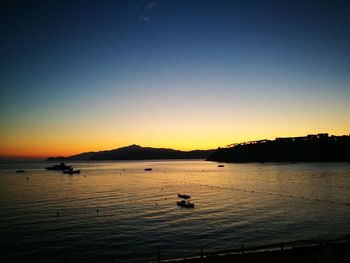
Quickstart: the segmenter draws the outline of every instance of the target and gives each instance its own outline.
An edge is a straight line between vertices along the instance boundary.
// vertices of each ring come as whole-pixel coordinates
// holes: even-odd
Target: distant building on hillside
[[[306,136],[296,137],[278,137],[274,140],[281,142],[299,141],[309,140],[322,139],[327,138],[329,137],[328,133],[320,133],[318,134],[310,134]]]

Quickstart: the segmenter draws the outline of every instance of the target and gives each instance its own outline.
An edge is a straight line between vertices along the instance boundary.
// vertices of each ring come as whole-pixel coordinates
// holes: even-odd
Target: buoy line
[[[250,193],[268,195],[290,198],[310,201],[319,202],[330,204],[336,204],[341,205],[350,206],[350,202],[342,202],[330,200],[321,199],[317,198],[312,198],[303,196],[299,196],[283,194],[271,192],[259,191],[251,190],[243,188],[219,186],[215,185],[203,184],[187,182],[187,181],[176,180],[166,179],[162,178],[162,179],[139,175],[132,175],[136,177],[141,177],[149,180],[150,179],[158,181],[167,182],[178,183],[188,185],[196,185],[194,186],[213,188],[226,190],[237,191],[246,193]]]
[[[261,179],[263,180],[253,179],[246,178],[244,180],[246,181],[259,182],[276,183],[280,183],[280,181],[274,180],[267,180]],[[327,187],[333,188],[346,189],[350,189],[350,187],[345,186],[327,185]],[[283,183],[294,184],[298,184],[298,182],[296,182],[285,180],[287,181],[283,181]],[[311,185],[315,187],[319,187],[322,185],[318,185],[314,183],[313,184],[309,184],[307,185]],[[230,179],[230,177],[226,176],[224,176],[225,178]]]

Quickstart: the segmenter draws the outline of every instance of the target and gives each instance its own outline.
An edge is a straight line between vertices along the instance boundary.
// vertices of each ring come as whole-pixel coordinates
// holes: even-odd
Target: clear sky
[[[350,134],[350,1],[188,1],[163,0],[139,1],[11,1],[0,2],[0,156],[36,156],[40,157],[75,154],[83,151],[111,149],[136,143],[143,146],[166,147],[186,150],[215,148],[235,142],[325,132],[337,135]]]

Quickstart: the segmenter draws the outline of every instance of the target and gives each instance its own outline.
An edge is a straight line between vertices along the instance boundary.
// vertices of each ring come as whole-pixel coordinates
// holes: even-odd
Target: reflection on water
[[[312,164],[226,164],[221,169],[216,163],[200,161],[157,161],[137,162],[124,162],[73,163],[74,168],[82,169],[82,174],[69,176],[56,171],[47,171],[42,168],[48,165],[44,163],[30,164],[0,164],[0,242],[1,258],[6,260],[13,259],[40,262],[63,262],[65,255],[71,260],[90,262],[108,262],[112,253],[119,262],[141,262],[155,259],[157,247],[168,256],[191,254],[202,247],[210,250],[237,247],[241,244],[250,245],[316,237],[331,237],[350,233],[350,164],[342,163]],[[191,194],[195,209],[186,209],[176,206],[177,193]],[[26,169],[24,174],[15,173],[15,169]],[[153,167],[151,172],[144,172],[145,167]]]

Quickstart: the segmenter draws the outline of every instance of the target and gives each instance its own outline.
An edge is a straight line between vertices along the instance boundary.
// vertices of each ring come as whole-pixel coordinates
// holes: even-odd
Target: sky
[[[350,134],[350,1],[202,1],[176,0],[84,1],[11,1],[0,2],[0,157],[30,157],[65,156],[87,151],[112,149],[132,144],[155,147],[164,147],[185,150],[218,148],[233,143],[278,137],[299,136],[325,132],[336,135]]]

